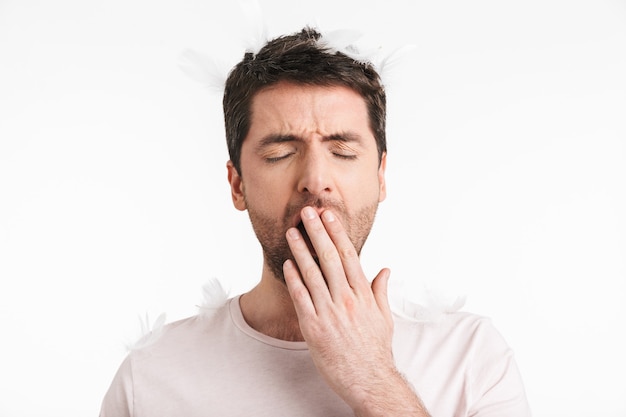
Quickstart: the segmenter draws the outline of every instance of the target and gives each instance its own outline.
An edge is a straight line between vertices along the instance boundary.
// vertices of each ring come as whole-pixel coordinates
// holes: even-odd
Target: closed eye
[[[354,147],[350,144],[346,142],[338,140],[336,140],[331,143],[330,150],[335,157],[346,160],[352,160],[357,159],[358,153]]]
[[[300,142],[298,138],[292,135],[272,134],[261,139],[257,147],[258,152],[265,162],[272,164],[288,158],[297,152],[296,142]]]
[[[272,164],[288,158],[294,154],[294,152],[289,152],[291,153],[284,154],[277,156],[268,156],[264,158],[266,162]]]
[[[353,160],[357,158],[357,155],[352,154],[348,154],[333,152],[333,155],[341,159],[349,160]]]

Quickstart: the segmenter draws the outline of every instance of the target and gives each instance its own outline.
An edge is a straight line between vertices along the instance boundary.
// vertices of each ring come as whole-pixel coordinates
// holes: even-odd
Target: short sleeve
[[[129,417],[133,416],[133,381],[131,361],[131,357],[129,355],[121,364],[101,404],[100,417]]]
[[[512,351],[498,331],[494,327],[489,320],[484,320],[475,335],[474,358],[471,374],[474,380],[473,382],[472,403],[469,410],[469,417],[530,417],[531,413],[528,404],[521,376]]]

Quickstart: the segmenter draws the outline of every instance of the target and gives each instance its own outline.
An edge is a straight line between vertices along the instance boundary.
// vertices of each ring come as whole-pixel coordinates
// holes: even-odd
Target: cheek
[[[244,179],[244,196],[248,205],[252,205],[257,209],[266,212],[276,211],[276,208],[281,206],[289,198],[288,187],[286,178],[276,178],[259,175],[253,175]]]
[[[252,158],[248,157],[244,152],[241,159],[242,173],[242,183],[243,193],[247,201],[252,202],[258,202],[260,196],[274,192],[271,186],[272,182],[266,172],[260,164]]]
[[[354,199],[369,201],[372,200],[379,200],[381,188],[380,178],[377,171],[372,175],[372,170],[368,170],[366,173],[362,172],[348,172],[340,177],[344,190],[349,192]]]

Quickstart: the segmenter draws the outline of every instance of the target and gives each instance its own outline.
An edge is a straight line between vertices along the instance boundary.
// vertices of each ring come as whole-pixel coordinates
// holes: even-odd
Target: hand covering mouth
[[[302,221],[301,220],[297,223],[296,227],[300,232],[303,238],[306,243],[309,250],[311,254],[314,258],[317,258],[317,255],[312,243],[306,230]]]

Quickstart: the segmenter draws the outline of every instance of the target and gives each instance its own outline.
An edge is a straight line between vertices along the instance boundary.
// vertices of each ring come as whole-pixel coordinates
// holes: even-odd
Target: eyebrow
[[[262,149],[273,144],[276,144],[290,142],[299,142],[304,140],[300,137],[292,134],[271,134],[262,138],[258,144],[257,149]],[[341,132],[339,133],[334,133],[323,137],[321,142],[329,142],[334,141],[347,143],[348,142],[362,142],[362,136],[353,132]]]

